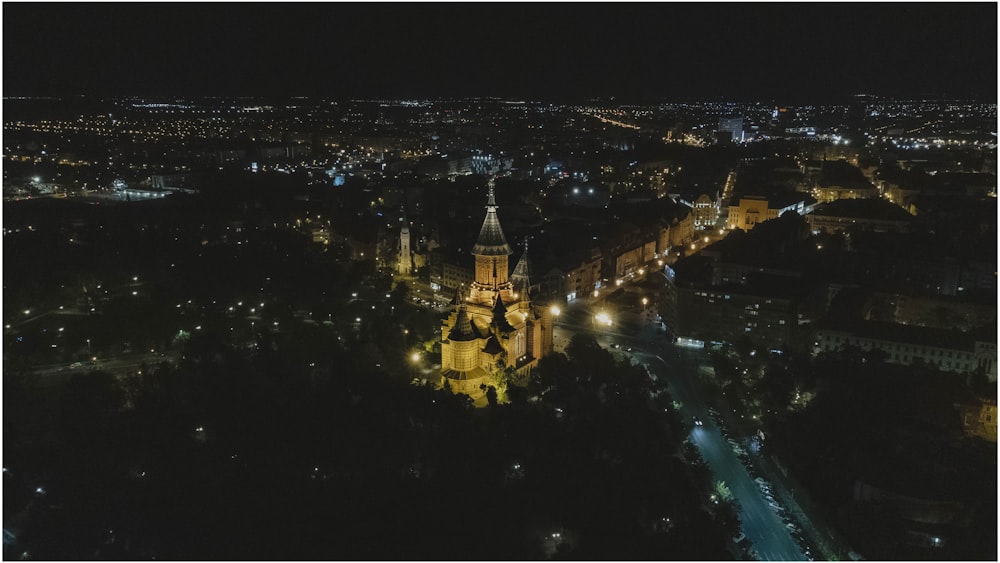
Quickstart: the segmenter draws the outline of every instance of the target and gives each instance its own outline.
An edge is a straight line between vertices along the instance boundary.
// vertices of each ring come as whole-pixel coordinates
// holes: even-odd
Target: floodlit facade
[[[474,258],[474,279],[466,296],[459,291],[454,302],[455,309],[443,323],[442,332],[441,360],[443,381],[456,393],[463,393],[475,399],[483,397],[489,376],[504,366],[511,366],[518,370],[528,370],[541,358],[553,351],[553,317],[549,308],[536,307],[529,301],[526,253],[514,270],[514,275],[510,275],[508,258],[513,252],[506,240],[497,216],[497,209],[491,180],[485,218],[477,241],[472,250]]]
[[[728,209],[727,229],[740,229],[747,231],[762,222],[780,217],[784,212],[795,211],[800,215],[804,215],[812,211],[814,200],[807,196],[803,198],[793,196],[782,201],[773,201],[761,196],[750,196],[740,198],[737,205],[731,204]]]
[[[398,267],[398,273],[402,275],[408,275],[412,273],[413,269],[413,264],[412,255],[410,247],[410,235],[408,223],[404,221],[400,233]]]

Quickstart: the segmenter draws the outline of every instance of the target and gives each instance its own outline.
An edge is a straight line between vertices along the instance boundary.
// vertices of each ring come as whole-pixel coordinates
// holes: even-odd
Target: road
[[[570,310],[562,315],[554,330],[556,349],[561,350],[576,331],[595,334],[599,343],[609,349],[613,343],[625,344],[633,349],[630,355],[633,362],[646,365],[659,381],[667,381],[669,394],[681,404],[681,413],[689,422],[696,418],[703,422],[702,426],[693,425],[690,438],[698,448],[717,481],[724,481],[739,504],[739,513],[742,529],[751,543],[758,560],[807,560],[806,555],[792,536],[790,530],[766,498],[757,484],[710,416],[702,382],[698,374],[699,362],[707,362],[707,355],[703,352],[681,350],[656,333],[655,325],[644,323],[637,336],[615,332],[615,326],[602,329],[589,322],[591,303],[570,304]]]
[[[75,372],[94,370],[100,370],[116,374],[137,370],[144,364],[150,367],[154,367],[161,362],[177,362],[177,352],[167,354],[153,353],[142,353],[122,357],[102,359],[92,363],[79,363],[81,362],[37,366],[33,367],[33,373],[39,378],[58,378],[67,377]],[[77,363],[81,365],[73,367]]]

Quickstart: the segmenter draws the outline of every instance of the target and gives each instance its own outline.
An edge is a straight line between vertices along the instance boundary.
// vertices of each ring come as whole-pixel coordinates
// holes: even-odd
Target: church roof
[[[486,377],[488,374],[482,367],[476,367],[467,371],[461,371],[453,369],[445,370],[442,374],[446,379],[461,380],[474,380]]]
[[[493,355],[495,355],[503,352],[503,348],[494,334],[489,339],[483,349],[483,352]]]
[[[497,206],[495,201],[492,181],[490,182],[486,216],[482,225],[479,237],[471,252],[473,255],[484,256],[505,256],[513,253],[505,238],[496,213]]]
[[[528,261],[528,246],[525,242],[524,251],[509,278],[516,292],[523,293],[526,297],[530,284],[529,276],[530,274],[530,265]]]
[[[464,304],[460,306],[456,323],[448,335],[448,339],[452,341],[463,342],[474,340],[477,338],[468,315]]]
[[[515,330],[513,326],[506,320],[507,309],[500,296],[497,294],[493,310],[493,323],[497,330],[502,333],[507,333]]]

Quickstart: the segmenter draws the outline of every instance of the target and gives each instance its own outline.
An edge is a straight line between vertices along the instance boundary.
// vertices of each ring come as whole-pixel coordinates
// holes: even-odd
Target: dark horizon
[[[739,100],[824,101],[862,93],[892,97],[947,97],[992,100],[997,96],[996,3],[951,5],[935,4],[615,4],[378,4],[113,4],[4,4],[4,96],[319,96],[342,99],[372,97],[413,98],[501,97],[543,100],[609,98],[625,101],[709,99]]]

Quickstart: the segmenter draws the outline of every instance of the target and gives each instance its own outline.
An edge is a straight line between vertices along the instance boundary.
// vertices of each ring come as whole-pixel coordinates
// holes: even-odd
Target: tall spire
[[[530,264],[528,260],[528,239],[524,240],[524,250],[511,275],[510,278],[514,290],[527,298],[530,287]]]
[[[487,214],[482,225],[479,237],[471,252],[474,256],[506,256],[513,253],[505,238],[496,213],[497,206],[495,200],[493,179],[490,179],[488,186]]]
[[[493,208],[493,212],[497,206],[495,201],[494,184],[495,179],[491,177],[488,181],[488,196],[487,209]]]

